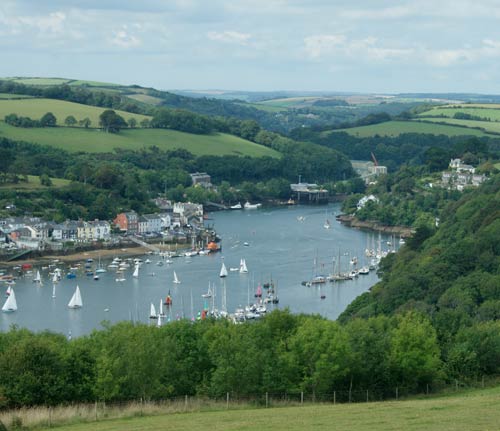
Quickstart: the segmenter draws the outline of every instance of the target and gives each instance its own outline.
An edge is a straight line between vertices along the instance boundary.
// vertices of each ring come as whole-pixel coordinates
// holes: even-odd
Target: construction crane
[[[371,152],[371,157],[373,161],[375,166],[379,166],[378,162],[373,152]]]

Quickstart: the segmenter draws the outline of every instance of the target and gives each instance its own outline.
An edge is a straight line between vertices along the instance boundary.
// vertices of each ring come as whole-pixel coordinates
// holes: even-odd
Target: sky
[[[468,92],[500,94],[500,0],[421,0],[415,1],[369,0],[0,0],[0,76],[26,76],[59,77],[151,86],[160,89],[213,89],[259,91],[289,90],[302,91],[334,91],[380,93],[421,92]]]

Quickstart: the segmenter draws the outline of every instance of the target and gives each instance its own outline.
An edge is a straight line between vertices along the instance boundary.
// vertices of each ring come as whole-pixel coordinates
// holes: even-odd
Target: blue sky
[[[57,76],[151,86],[162,89],[319,90],[383,93],[410,92],[465,92],[500,93],[500,0],[427,0],[411,1],[373,0],[92,0],[0,0],[0,76]]]

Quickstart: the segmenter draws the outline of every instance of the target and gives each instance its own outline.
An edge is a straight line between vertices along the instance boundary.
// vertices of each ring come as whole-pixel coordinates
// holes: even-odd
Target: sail
[[[57,283],[58,281],[58,276],[56,271],[54,271],[52,281],[53,283]]]
[[[228,274],[227,268],[226,267],[224,263],[222,263],[222,266],[220,272],[220,277],[222,278],[227,276]]]
[[[39,271],[38,269],[35,277],[33,280],[35,282],[41,282],[41,275]]]
[[[82,299],[80,291],[78,284],[73,295],[71,299],[68,304],[68,307],[71,308],[80,308],[83,306]]]
[[[155,307],[153,303],[151,303],[150,308],[150,318],[156,318],[157,316]]]
[[[14,290],[12,287],[10,293],[2,308],[3,313],[4,312],[13,312],[17,310],[17,302],[15,296]]]
[[[248,273],[247,264],[246,266],[246,261],[245,259],[241,259],[240,266],[240,273]]]
[[[139,265],[136,265],[133,273],[133,277],[136,277],[136,279],[139,275]]]
[[[173,278],[173,283],[180,284],[180,282],[175,271],[173,272],[174,280]]]

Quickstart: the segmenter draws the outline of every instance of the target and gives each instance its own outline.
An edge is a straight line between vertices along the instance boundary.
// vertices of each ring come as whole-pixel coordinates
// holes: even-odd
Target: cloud
[[[403,6],[399,6],[377,9],[353,9],[341,11],[340,15],[344,18],[351,19],[368,19],[372,20],[389,19],[399,19],[404,18],[418,14],[419,10],[413,6],[407,5]]]
[[[123,28],[119,30],[114,32],[113,36],[108,41],[113,45],[123,48],[127,49],[136,47],[141,45],[141,40],[137,37],[133,35],[128,32],[127,26],[123,26]]]
[[[327,54],[331,54],[335,49],[341,46],[345,43],[346,39],[345,35],[312,35],[304,38],[305,49],[310,58],[318,58]]]
[[[252,38],[251,34],[246,33],[242,33],[234,31],[225,31],[221,32],[211,31],[207,33],[207,37],[211,40],[216,41],[227,43],[243,45],[247,45],[249,40]]]

